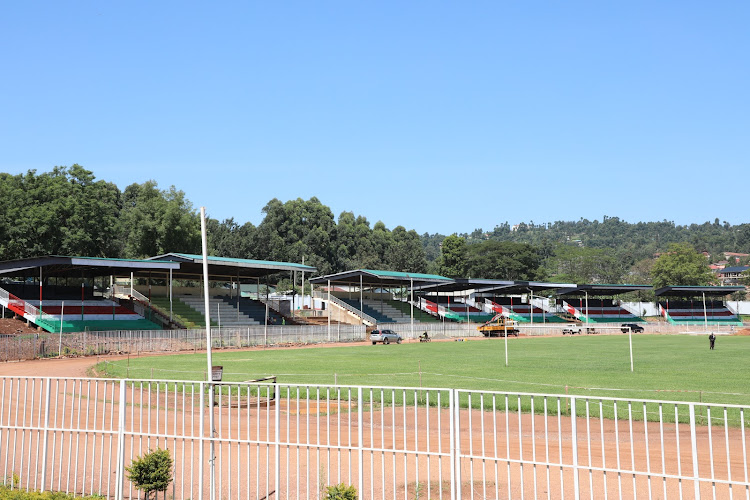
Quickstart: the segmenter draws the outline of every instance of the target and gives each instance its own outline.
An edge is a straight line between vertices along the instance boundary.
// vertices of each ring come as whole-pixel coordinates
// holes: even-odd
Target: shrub
[[[77,497],[60,492],[55,492],[47,491],[43,493],[36,491],[28,491],[18,488],[17,486],[12,489],[6,484],[4,485],[0,484],[0,500],[86,500],[102,499],[104,497],[98,496]]]
[[[144,491],[146,500],[150,497],[151,493],[154,493],[166,490],[172,479],[172,471],[173,461],[168,450],[163,450],[158,447],[155,451],[150,451],[141,457],[134,459],[130,467],[126,467],[128,474],[128,479],[133,482],[134,486],[138,489]]]
[[[358,497],[356,488],[353,486],[347,486],[343,483],[337,485],[331,486],[326,487],[326,500],[357,500]]]

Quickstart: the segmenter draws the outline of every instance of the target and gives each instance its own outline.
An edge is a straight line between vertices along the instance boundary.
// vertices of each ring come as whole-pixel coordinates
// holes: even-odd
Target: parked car
[[[568,324],[563,327],[562,331],[563,335],[568,334],[572,335],[577,334],[581,334],[581,327],[577,325],[573,324]]]
[[[384,344],[388,344],[392,342],[395,342],[399,344],[402,342],[402,338],[396,332],[386,329],[381,330],[373,330],[370,335],[371,335],[371,341],[374,346],[377,342],[381,342]]]
[[[640,333],[644,332],[644,328],[641,326],[637,324],[631,323],[625,323],[621,325],[621,330],[623,333],[627,333],[629,328],[632,333]]]

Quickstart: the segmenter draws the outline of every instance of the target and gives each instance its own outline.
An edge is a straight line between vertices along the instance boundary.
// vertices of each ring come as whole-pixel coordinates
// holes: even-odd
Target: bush
[[[150,451],[140,458],[136,458],[132,463],[130,467],[126,467],[128,474],[128,479],[133,482],[134,486],[138,489],[144,491],[146,500],[150,497],[151,493],[154,493],[166,490],[172,480],[172,471],[173,461],[168,450],[163,450],[158,447],[155,451]]]
[[[347,486],[343,483],[333,486],[328,486],[326,489],[326,500],[357,500],[358,497],[356,488],[353,486]]]

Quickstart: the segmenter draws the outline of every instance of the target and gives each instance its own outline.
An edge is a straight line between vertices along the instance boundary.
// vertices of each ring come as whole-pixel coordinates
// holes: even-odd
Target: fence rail
[[[638,498],[750,498],[747,421],[749,406],[465,390],[388,387],[302,385],[278,383],[217,383],[173,381],[27,377],[0,377],[0,472],[14,488],[64,491],[75,495],[98,494],[108,498],[140,498],[123,472],[133,459],[157,447],[169,449],[175,461],[172,484],[159,498],[209,498],[211,487],[219,498],[321,498],[325,486],[340,483],[355,485],[361,498]],[[214,428],[208,428],[212,411]]]

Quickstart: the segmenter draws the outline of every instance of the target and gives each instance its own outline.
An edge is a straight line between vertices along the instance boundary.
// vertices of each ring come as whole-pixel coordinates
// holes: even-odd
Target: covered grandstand
[[[173,293],[173,280],[186,280],[200,283],[202,275],[202,255],[171,253],[148,259],[116,259],[68,256],[48,256],[0,262],[0,307],[6,309],[49,332],[69,332],[89,330],[146,330],[185,326],[186,321],[180,312],[205,325],[205,305],[202,300],[194,301],[200,294],[198,288],[180,288],[180,294]],[[244,282],[259,285],[261,278],[280,273],[314,273],[315,267],[292,263],[208,257],[209,280],[232,284],[213,293],[209,314],[212,324],[222,321],[222,310],[224,325],[244,325],[263,324],[276,317],[280,323],[282,318],[262,302],[260,295],[254,299],[240,297],[239,285]],[[135,283],[137,279],[146,280],[147,288],[139,292]],[[152,294],[152,282],[162,282],[157,293]]]
[[[425,322],[436,321],[435,317],[414,307],[414,287],[430,284],[450,284],[453,280],[437,275],[378,270],[358,269],[309,279],[311,285],[325,285],[325,293],[322,297],[330,303],[344,309],[361,318],[364,323],[373,326],[379,323],[414,323],[415,320]],[[392,290],[398,290],[405,299],[410,294],[409,301],[394,300]],[[333,285],[341,289],[346,289],[345,293],[332,291]]]
[[[717,326],[723,325],[734,326],[743,326],[742,322],[738,315],[729,309],[723,298],[732,293],[744,291],[744,286],[666,286],[655,291],[655,295],[660,298],[658,305],[661,316],[670,324],[690,325]]]
[[[585,284],[559,290],[557,294],[561,299],[561,305],[570,316],[586,324],[606,323],[642,323],[646,321],[635,312],[628,310],[619,303],[611,298],[615,296],[628,293],[643,291],[652,289],[649,285],[614,284]]]

